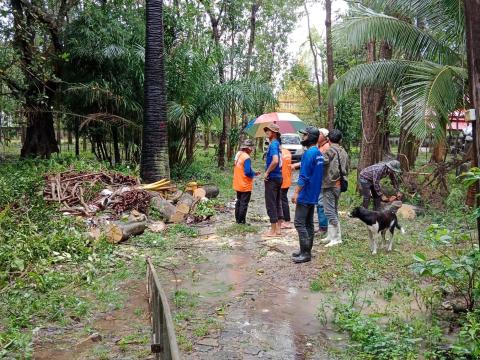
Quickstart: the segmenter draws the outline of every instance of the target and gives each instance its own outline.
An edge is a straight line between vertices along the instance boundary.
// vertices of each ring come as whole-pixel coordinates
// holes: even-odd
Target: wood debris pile
[[[68,171],[60,173],[47,175],[45,178],[44,198],[46,201],[57,202],[62,205],[60,211],[67,214],[85,216],[92,216],[101,211],[107,210],[115,217],[126,211],[135,210],[145,213],[149,206],[151,197],[150,193],[140,188],[138,179],[118,173],[94,172],[86,172]]]

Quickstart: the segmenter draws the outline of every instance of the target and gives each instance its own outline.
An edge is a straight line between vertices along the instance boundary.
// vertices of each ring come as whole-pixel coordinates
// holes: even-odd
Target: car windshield
[[[291,135],[283,135],[282,134],[281,139],[282,144],[289,145],[298,145],[300,144],[300,140],[299,136]]]

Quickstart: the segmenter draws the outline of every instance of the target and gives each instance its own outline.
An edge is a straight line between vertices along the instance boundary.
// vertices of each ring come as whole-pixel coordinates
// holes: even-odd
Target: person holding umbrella
[[[266,154],[266,162],[264,178],[265,188],[265,201],[267,213],[269,217],[271,226],[270,230],[263,235],[267,237],[273,237],[281,235],[281,225],[280,220],[283,216],[281,200],[281,188],[283,180],[282,175],[281,151],[280,150],[280,130],[277,124],[272,123],[264,127],[264,131],[270,143]]]
[[[234,166],[233,187],[237,194],[237,198],[235,206],[235,219],[237,224],[246,224],[246,216],[253,186],[253,180],[255,176],[261,174],[258,172],[254,172],[251,166],[250,154],[254,148],[254,142],[248,138],[242,144],[238,153],[236,154]]]

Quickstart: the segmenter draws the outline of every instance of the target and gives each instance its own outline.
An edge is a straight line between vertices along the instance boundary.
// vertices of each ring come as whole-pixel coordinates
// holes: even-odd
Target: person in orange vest
[[[282,208],[283,212],[282,216],[279,216],[281,229],[288,229],[292,228],[290,221],[291,222],[288,196],[288,192],[290,187],[292,183],[291,179],[292,177],[292,169],[291,165],[292,161],[292,157],[291,152],[287,149],[280,146],[281,150],[282,160],[282,175],[281,196]]]
[[[237,194],[237,198],[235,206],[235,219],[237,224],[246,224],[246,216],[253,186],[253,178],[261,173],[257,172],[254,172],[251,166],[250,154],[254,148],[253,140],[247,139],[242,144],[239,151],[235,157],[233,181],[233,188]]]
[[[321,191],[318,201],[317,210],[319,228],[318,232],[322,234],[326,233],[328,228],[328,220],[325,214],[323,200],[323,195]],[[330,147],[330,143],[328,138],[329,134],[329,130],[325,128],[320,128],[319,130],[320,134],[319,139],[317,145],[322,155],[325,155],[327,151]]]

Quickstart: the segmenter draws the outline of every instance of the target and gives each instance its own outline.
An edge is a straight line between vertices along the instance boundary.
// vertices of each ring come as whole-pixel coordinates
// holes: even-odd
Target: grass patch
[[[233,224],[229,226],[224,228],[221,228],[217,230],[217,234],[221,236],[235,236],[240,235],[255,234],[259,232],[260,230],[258,227],[249,225],[237,224]]]

